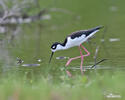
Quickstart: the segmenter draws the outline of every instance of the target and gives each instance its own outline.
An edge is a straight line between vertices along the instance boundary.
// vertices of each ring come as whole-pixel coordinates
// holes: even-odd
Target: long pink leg
[[[80,56],[76,57],[75,57],[68,60],[65,66],[68,66],[71,62],[71,61],[82,57]],[[67,74],[70,78],[72,75],[67,69],[66,71]]]
[[[81,50],[80,45],[79,47],[81,58],[81,63],[80,68],[82,76],[83,74],[83,66],[82,68],[84,57]]]
[[[68,66],[71,62],[71,61],[82,57],[80,56],[76,57],[75,57],[68,60],[65,66]],[[87,54],[82,56],[89,56],[90,54],[86,48],[84,46],[80,45],[83,49],[83,51],[84,49]]]
[[[89,53],[88,51],[84,46],[80,45],[79,47],[81,58],[81,64],[80,68],[81,70],[81,74],[83,74],[83,66],[82,68],[84,57],[85,57],[90,55],[90,51]],[[87,54],[86,55],[82,55],[82,52],[80,46],[84,49]]]
[[[83,73],[83,67],[82,69],[83,61],[85,56],[89,56],[90,54],[86,48],[84,46],[80,45],[79,47],[80,53],[81,56],[75,57],[68,60],[65,66],[68,66],[71,62],[71,61],[76,59],[81,58],[81,66],[80,67],[82,75]],[[84,49],[87,54],[86,55],[82,55],[82,52],[80,46],[83,48],[83,51]],[[69,74],[67,75],[71,77],[72,76],[70,72],[67,70],[66,69],[66,73]]]
[[[71,61],[82,57],[80,56],[76,57],[75,57],[68,60],[65,66],[68,66],[71,62]]]
[[[82,56],[89,56],[90,54],[90,53],[84,46],[80,45],[85,51],[87,54],[85,55]]]

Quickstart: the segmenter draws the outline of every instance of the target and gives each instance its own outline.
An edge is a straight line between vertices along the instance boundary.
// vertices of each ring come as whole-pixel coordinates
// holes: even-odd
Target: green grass
[[[111,72],[109,71],[101,73],[99,72],[91,71],[90,73],[89,71],[89,76],[85,74],[84,76],[78,75],[74,75],[74,77],[70,78],[69,79],[66,75],[58,76],[58,80],[54,77],[49,74],[46,77],[41,75],[37,78],[33,76],[31,77],[30,75],[28,78],[28,73],[21,76],[22,75],[14,76],[16,75],[11,73],[9,76],[1,78],[0,87],[0,96],[1,100],[13,99],[16,100],[36,100],[34,99],[40,100],[44,99],[45,100],[70,100],[68,99],[77,100],[75,99],[82,100],[103,100],[107,100],[106,96],[110,94],[111,93],[114,95],[119,95],[121,96],[120,100],[124,100],[125,99],[124,95],[125,93],[124,89],[125,91],[124,85],[125,81],[124,76],[125,78],[124,72],[120,71],[116,71],[111,74]],[[118,99],[117,97],[114,99]]]

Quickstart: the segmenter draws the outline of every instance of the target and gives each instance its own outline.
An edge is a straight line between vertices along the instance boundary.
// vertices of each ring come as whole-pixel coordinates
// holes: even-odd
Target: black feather
[[[74,32],[70,35],[68,35],[72,38],[70,39],[74,39],[74,38],[82,36],[84,34],[86,37],[95,31],[100,29],[104,27],[102,26],[98,26],[98,27],[87,30],[82,30]]]
[[[62,44],[62,46],[65,46],[67,42],[67,37]]]

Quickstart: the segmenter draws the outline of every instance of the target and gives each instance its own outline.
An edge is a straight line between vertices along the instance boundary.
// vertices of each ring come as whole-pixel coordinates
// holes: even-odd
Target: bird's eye
[[[57,47],[55,46],[51,47],[54,49]]]

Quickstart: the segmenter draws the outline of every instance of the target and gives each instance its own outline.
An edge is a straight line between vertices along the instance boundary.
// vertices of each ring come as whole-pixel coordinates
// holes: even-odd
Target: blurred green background
[[[125,80],[124,62],[125,60],[124,29],[125,23],[124,24],[125,16],[125,10],[124,5],[125,1],[113,0],[49,0],[30,0],[24,5],[21,0],[15,0],[16,4],[21,3],[24,7],[21,6],[23,10],[21,12],[28,14],[30,17],[42,10],[46,8],[46,12],[43,16],[47,19],[45,20],[37,20],[33,22],[29,23],[9,25],[9,29],[6,33],[0,34],[0,100],[64,100],[93,100],[122,99],[124,100],[125,90],[124,84]],[[89,66],[94,64],[94,57],[96,48],[99,46],[99,50],[97,56],[97,61],[104,58],[108,59],[108,60],[100,64],[100,67],[94,70],[92,69],[84,71],[84,76],[82,76],[79,69],[73,70],[70,68],[78,68],[80,65],[80,60],[73,61],[70,65],[69,69],[73,75],[72,79],[68,77],[65,71],[65,64],[68,59],[55,59],[60,56],[69,57],[74,57],[80,55],[77,47],[72,48],[64,51],[60,51],[56,52],[54,56],[50,65],[48,63],[51,52],[50,48],[53,43],[57,41],[59,42],[63,42],[66,36],[75,31],[87,29],[95,27],[100,25],[104,25],[104,29],[100,30],[91,41],[82,44],[90,51],[91,55],[85,58],[83,65],[85,66]],[[5,0],[8,7],[8,9],[13,7],[15,3]],[[25,62],[22,64],[17,64],[17,57]],[[40,64],[40,66],[25,66],[25,64]],[[20,30],[13,37],[13,33],[15,28]],[[104,42],[100,42],[103,38]],[[116,41],[111,41],[112,38]]]

